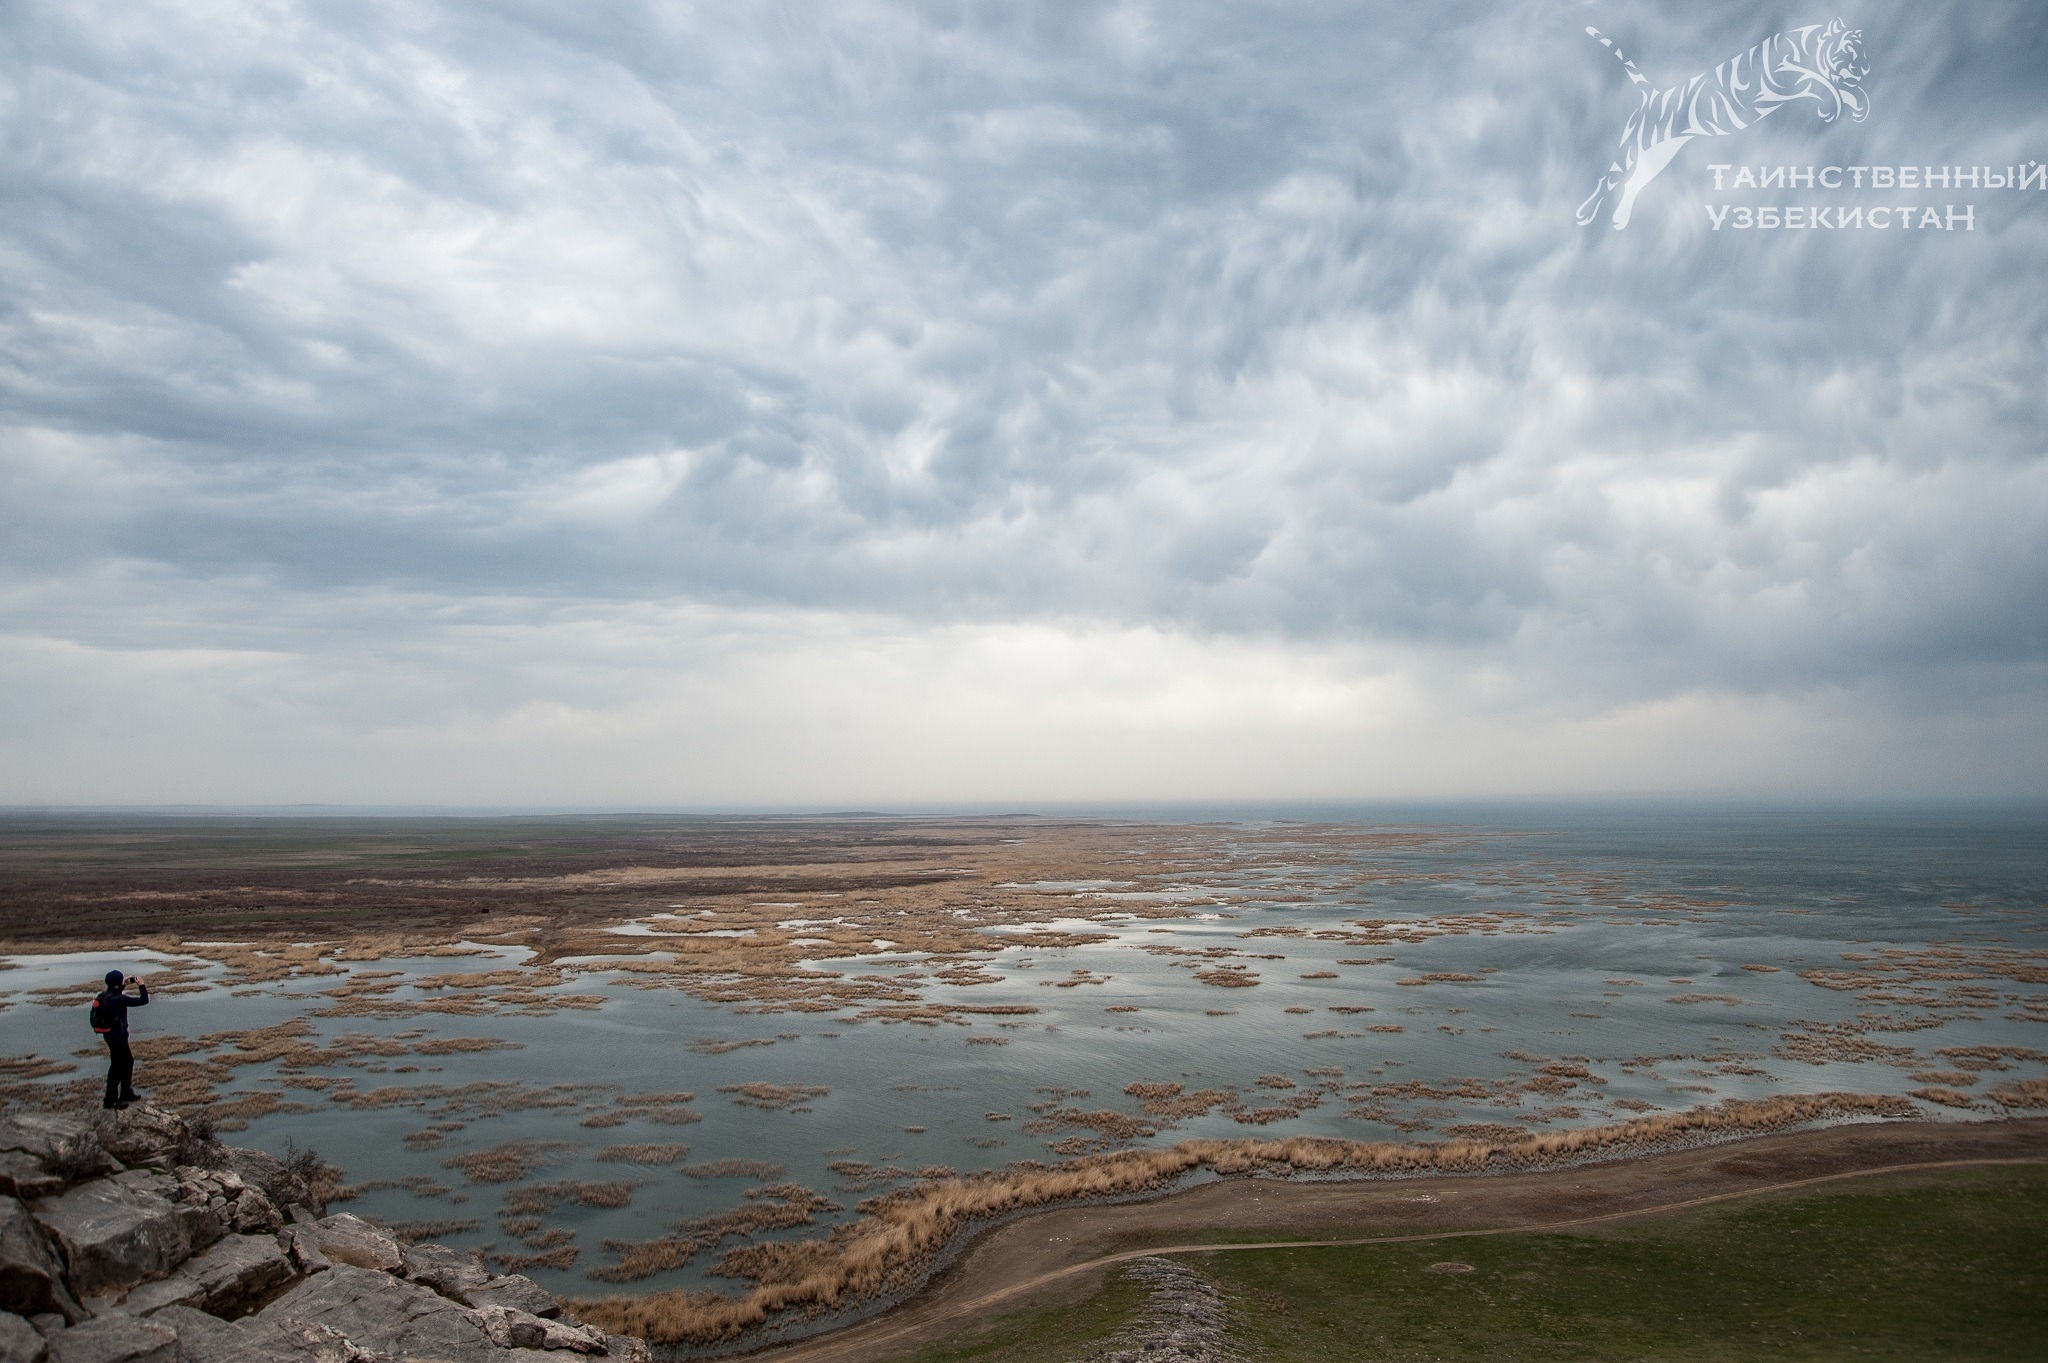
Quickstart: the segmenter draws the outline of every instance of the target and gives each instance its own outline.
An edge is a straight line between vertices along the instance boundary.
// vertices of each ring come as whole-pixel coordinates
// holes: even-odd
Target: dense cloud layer
[[[563,751],[517,798],[786,798],[846,794],[1276,794],[1748,784],[2040,789],[2048,695],[2047,192],[1969,191],[1976,231],[1713,231],[1703,204],[1892,200],[1713,189],[1708,164],[2022,164],[2048,158],[2048,13],[2033,3],[1864,4],[1872,116],[1826,124],[1797,104],[1723,142],[1688,146],[1621,232],[1572,222],[1636,102],[1622,69],[1582,31],[1596,23],[1659,82],[1708,68],[1773,31],[1834,16],[1780,5],[1235,4],[91,4],[13,7],[0,51],[8,133],[0,154],[0,613],[13,711],[0,798],[177,798],[194,753],[248,752],[208,772],[195,798],[405,798],[350,751],[444,747],[434,798],[487,798],[504,753]],[[1166,709],[1174,739],[1120,757],[1122,778],[1004,780],[1025,753],[1114,751]],[[1511,774],[1469,750],[1460,779],[1427,780],[1424,756],[1518,733],[1533,754]],[[636,752],[690,750],[698,777],[632,776],[585,741],[594,727]],[[1270,755],[1259,781],[1179,766],[1184,745]],[[1632,764],[1628,716],[1683,713],[1667,743]],[[958,733],[1012,733],[960,768],[952,711]],[[846,714],[865,716],[876,752],[846,746]],[[1211,698],[1180,711],[1158,697],[1190,684]],[[162,774],[133,755],[173,732]],[[1762,747],[1730,771],[1701,754]],[[1378,761],[1395,731],[1418,755]]]

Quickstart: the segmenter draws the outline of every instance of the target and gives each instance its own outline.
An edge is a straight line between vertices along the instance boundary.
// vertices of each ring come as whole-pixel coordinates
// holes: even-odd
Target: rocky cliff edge
[[[530,1278],[490,1274],[476,1255],[433,1245],[405,1245],[353,1215],[324,1216],[318,1189],[276,1156],[207,1141],[173,1111],[142,1103],[89,1121],[42,1113],[0,1114],[0,1363],[381,1363],[431,1359],[454,1363],[538,1363],[549,1350],[629,1363],[649,1363],[645,1342],[580,1325]]]

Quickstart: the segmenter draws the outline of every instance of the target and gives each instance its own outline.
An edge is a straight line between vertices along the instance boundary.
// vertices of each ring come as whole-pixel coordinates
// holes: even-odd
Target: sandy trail
[[[982,1234],[953,1265],[916,1296],[880,1317],[821,1336],[748,1355],[765,1363],[870,1363],[946,1339],[991,1310],[1026,1307],[1034,1297],[1078,1297],[1092,1291],[1110,1267],[1142,1256],[1423,1242],[1592,1226],[1874,1175],[2048,1162],[2048,1117],[1977,1123],[1906,1122],[1847,1126],[1754,1138],[1629,1160],[1536,1173],[1309,1183],[1255,1178],[1225,1180],[1145,1203],[1060,1208],[1029,1214]],[[1201,1242],[1182,1237],[1231,1232],[1245,1238]]]

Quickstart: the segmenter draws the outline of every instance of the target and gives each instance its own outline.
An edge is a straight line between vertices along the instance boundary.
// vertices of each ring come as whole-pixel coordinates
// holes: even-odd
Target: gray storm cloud
[[[961,732],[1068,705],[1060,732],[1083,748],[1158,711],[1159,669],[1208,672],[1217,694],[1184,702],[1181,734],[1254,748],[1274,712],[1350,732],[1399,721],[1411,735],[1550,725],[1529,763],[1567,762],[1566,728],[1684,709],[1690,738],[1801,706],[1814,723],[1779,750],[1829,781],[1827,717],[1854,702],[1903,788],[1924,749],[1965,753],[1938,785],[2040,789],[2048,692],[2048,386],[2043,373],[2048,193],[1979,192],[1973,232],[1714,231],[1709,164],[2018,164],[2048,158],[2048,17],[2035,4],[1863,4],[1872,116],[1826,124],[1795,106],[1716,145],[1690,145],[1645,194],[1626,233],[1573,224],[1636,99],[1592,23],[1660,81],[1707,69],[1769,33],[1835,16],[1776,4],[1062,4],[1033,5],[14,5],[1,20],[0,611],[17,798],[167,796],[171,775],[122,784],[119,734],[182,730],[335,763],[352,736],[476,732],[435,778],[450,799],[492,784],[473,754],[567,715],[609,733],[686,734],[736,686],[772,700],[730,727],[855,710],[902,737],[919,728],[907,676],[992,698]],[[253,754],[208,767],[209,795],[323,792],[267,782]],[[892,792],[958,794],[972,782],[901,778]],[[602,799],[603,781],[565,756],[563,780]],[[1575,785],[1648,779],[1597,761]],[[1773,783],[1769,753],[1729,780]],[[88,752],[106,780],[62,777]]]

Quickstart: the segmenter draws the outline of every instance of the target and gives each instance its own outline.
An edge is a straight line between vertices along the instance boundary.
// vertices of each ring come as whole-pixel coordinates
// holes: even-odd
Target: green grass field
[[[1872,1179],[1571,1233],[1533,1233],[1361,1248],[1232,1252],[1186,1258],[1219,1283],[1236,1310],[1240,1346],[1251,1358],[1276,1360],[1393,1360],[1399,1363],[1648,1360],[2048,1360],[2048,1167],[2020,1167]],[[1129,1284],[1115,1282],[1087,1304],[996,1318],[915,1356],[916,1363],[1034,1363],[1074,1357],[1118,1329],[1142,1301]],[[1469,1264],[1475,1272],[1449,1275],[1425,1270],[1443,1260]]]

